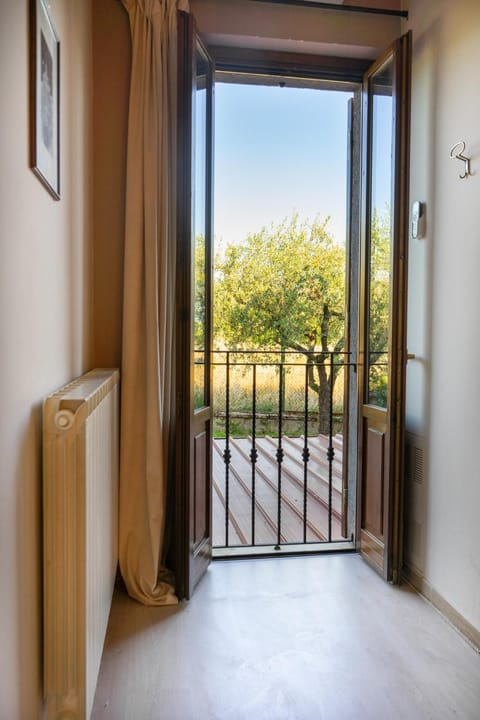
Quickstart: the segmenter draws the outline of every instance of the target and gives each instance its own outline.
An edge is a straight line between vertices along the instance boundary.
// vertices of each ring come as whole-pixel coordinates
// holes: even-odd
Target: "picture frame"
[[[30,110],[31,128],[31,168],[55,200],[60,200],[60,45],[53,21],[47,6],[46,0],[30,0],[30,38],[31,106]]]

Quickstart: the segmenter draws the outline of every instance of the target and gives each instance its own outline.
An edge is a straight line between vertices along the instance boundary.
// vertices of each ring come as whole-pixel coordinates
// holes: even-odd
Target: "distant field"
[[[230,366],[230,434],[240,437],[244,437],[252,432],[252,425],[253,371],[252,367],[240,367]],[[274,366],[264,366],[258,365],[256,375],[256,411],[257,415],[256,434],[261,435],[276,435],[278,427],[279,393],[279,370]],[[283,413],[283,432],[288,435],[297,436],[304,433],[305,393],[305,369],[303,365],[286,367],[284,378]],[[214,366],[213,386],[214,432],[215,437],[222,437],[225,433],[226,390],[226,368],[222,366]],[[343,390],[344,386],[343,373],[340,372],[335,383],[333,404],[334,420],[334,433],[341,432],[343,409]],[[317,435],[317,394],[309,389],[308,396],[309,434]]]

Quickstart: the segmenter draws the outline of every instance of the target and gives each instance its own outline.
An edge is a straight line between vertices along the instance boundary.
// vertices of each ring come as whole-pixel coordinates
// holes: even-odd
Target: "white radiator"
[[[119,371],[102,369],[89,372],[51,395],[44,401],[44,643],[46,720],[86,720],[90,717],[111,603],[117,565],[118,472],[118,407]]]

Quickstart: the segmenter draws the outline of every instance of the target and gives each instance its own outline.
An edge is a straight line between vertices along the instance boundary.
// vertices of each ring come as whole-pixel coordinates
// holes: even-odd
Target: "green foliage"
[[[228,245],[223,259],[217,258],[214,301],[215,313],[215,338],[231,347],[245,347],[280,348],[311,352],[319,347],[323,350],[341,350],[343,346],[345,287],[345,248],[334,242],[327,229],[328,218],[322,223],[317,219],[311,224],[300,222],[296,214],[289,220],[248,236],[243,245]]]
[[[248,236],[243,245],[228,245],[223,259],[217,258],[214,303],[214,336],[218,344],[224,344],[229,348],[294,350],[306,355],[309,368],[309,386],[318,395],[319,432],[328,432],[329,382],[334,384],[338,370],[330,378],[328,368],[329,352],[341,352],[344,347],[345,275],[345,248],[334,241],[327,228],[328,218],[322,223],[317,219],[312,223],[302,222],[295,213],[292,218]]]
[[[205,400],[205,385],[204,364],[205,342],[206,320],[206,286],[205,281],[206,259],[206,254],[205,237],[200,234],[195,237],[193,277],[194,287],[194,354],[195,358],[194,381],[194,405],[195,409],[201,408],[204,404]]]
[[[248,236],[242,245],[228,245],[223,256],[216,259],[214,306],[214,336],[217,347],[254,350],[258,349],[293,350],[306,355],[309,372],[309,386],[318,398],[318,432],[328,432],[329,398],[330,383],[335,384],[340,367],[334,369],[331,378],[329,366],[330,352],[340,353],[344,348],[345,316],[345,248],[334,241],[328,230],[328,218],[322,222],[317,218],[313,223],[302,222],[295,213],[292,218]],[[391,245],[390,240],[390,211],[388,207],[381,217],[376,210],[372,220],[370,263],[369,324],[369,401],[386,407],[388,369],[386,365],[389,329]]]
[[[390,299],[390,276],[391,258],[390,225],[391,219],[389,207],[381,217],[375,209],[372,222],[370,260],[369,328],[369,401],[381,407],[387,407],[387,368],[389,329]]]
[[[205,312],[206,308],[205,267],[206,262],[205,247],[205,239],[203,235],[197,235],[195,239],[194,258],[194,345],[196,350],[203,350],[205,346]]]

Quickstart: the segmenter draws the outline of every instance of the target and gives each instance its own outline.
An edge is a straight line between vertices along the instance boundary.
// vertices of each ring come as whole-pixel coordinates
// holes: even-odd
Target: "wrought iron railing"
[[[214,546],[218,549],[263,547],[278,550],[289,545],[343,542],[347,539],[346,507],[347,499],[347,479],[345,459],[347,455],[347,410],[349,377],[355,366],[348,352],[239,351],[214,351],[213,358],[214,382],[214,454],[213,471],[214,501],[213,524]]]

